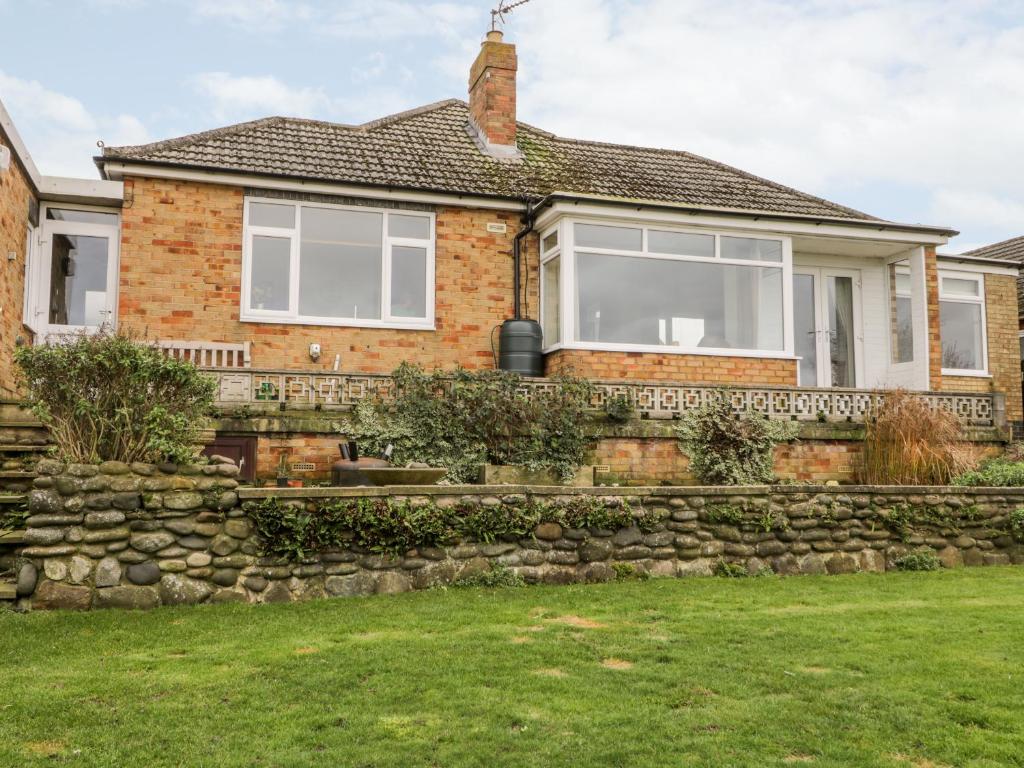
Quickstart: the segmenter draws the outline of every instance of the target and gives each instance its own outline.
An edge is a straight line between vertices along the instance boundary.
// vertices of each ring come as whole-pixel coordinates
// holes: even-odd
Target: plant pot
[[[289,478],[285,476],[278,476],[276,479],[277,487],[281,488],[285,488],[289,487]]]
[[[594,465],[588,465],[578,468],[574,476],[567,481],[563,480],[550,470],[532,470],[516,465],[481,465],[478,477],[478,483],[485,485],[525,485],[548,486],[588,487],[594,486]]]

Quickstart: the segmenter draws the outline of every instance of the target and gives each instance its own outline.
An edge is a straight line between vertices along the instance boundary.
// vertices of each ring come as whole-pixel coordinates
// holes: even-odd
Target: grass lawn
[[[696,579],[499,590],[465,589],[277,606],[222,606],[134,613],[112,612],[17,615],[0,611],[0,765],[153,766],[672,766],[1024,766],[1024,568],[988,568],[934,573],[750,579]]]

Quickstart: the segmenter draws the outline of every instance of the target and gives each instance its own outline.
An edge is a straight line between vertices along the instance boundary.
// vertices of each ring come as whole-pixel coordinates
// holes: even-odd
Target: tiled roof
[[[555,191],[577,194],[665,202],[704,207],[848,219],[874,219],[860,212],[686,152],[565,139],[520,122],[517,143],[524,159],[520,162],[499,161],[482,151],[468,130],[469,114],[467,103],[452,99],[358,126],[282,117],[273,117],[141,146],[105,147],[99,161],[131,161],[216,170],[473,195],[538,198]]]
[[[1002,260],[1024,264],[1024,235],[965,252],[961,255],[973,257]],[[1017,279],[1018,305],[1019,316],[1024,319],[1024,275],[1019,275]]]
[[[1024,235],[968,251],[961,255],[972,257],[996,259],[1024,263]]]

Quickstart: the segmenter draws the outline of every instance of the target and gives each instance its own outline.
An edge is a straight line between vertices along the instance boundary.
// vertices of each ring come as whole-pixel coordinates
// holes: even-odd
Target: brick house
[[[643,411],[655,417],[677,413],[711,387],[733,386],[738,403],[813,422],[856,422],[871,401],[870,391],[899,387],[923,393],[986,431],[982,442],[1002,440],[999,425],[1022,420],[1017,331],[1016,266],[989,257],[936,255],[955,230],[885,221],[689,153],[566,139],[516,121],[516,48],[491,31],[470,70],[468,103],[454,98],[357,126],[277,116],[141,146],[106,147],[96,159],[102,182],[62,180],[63,188],[39,178],[5,113],[1,138],[15,158],[0,180],[3,249],[14,256],[5,266],[0,364],[6,394],[14,394],[9,358],[14,338],[36,339],[107,322],[148,335],[218,375],[224,416],[218,427],[219,449],[245,452],[263,476],[281,459],[319,473],[336,457],[337,428],[322,415],[386,384],[386,374],[404,359],[432,368],[495,366],[494,331],[519,308],[542,325],[545,373],[573,372],[606,382],[598,394],[634,390]],[[618,479],[669,481],[685,471],[685,461],[656,417],[601,441],[594,459]],[[855,444],[848,434],[829,433],[781,452],[781,474],[799,478],[848,477]],[[518,281],[512,255],[521,252]]]

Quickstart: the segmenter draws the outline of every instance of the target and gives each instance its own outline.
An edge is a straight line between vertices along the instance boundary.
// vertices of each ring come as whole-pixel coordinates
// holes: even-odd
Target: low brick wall
[[[1024,547],[1008,533],[1008,515],[1024,505],[1024,489],[990,489],[786,486],[735,488],[668,487],[573,490],[618,506],[625,502],[649,523],[616,531],[567,529],[549,522],[538,526],[533,536],[489,543],[463,541],[389,558],[349,546],[322,552],[300,563],[265,558],[243,506],[270,497],[311,510],[323,499],[390,496],[420,504],[520,504],[532,499],[559,504],[572,498],[566,489],[511,486],[410,487],[353,489],[238,489],[234,464],[185,467],[107,463],[96,467],[43,461],[29,503],[31,512],[17,585],[25,607],[86,609],[102,607],[138,608],[207,602],[280,602],[321,597],[397,592],[448,584],[499,565],[512,568],[528,582],[555,583],[610,580],[628,571],[659,576],[709,575],[724,560],[756,573],[769,569],[781,574],[887,571],[901,554],[923,547],[935,552],[945,566],[1024,563]]]

